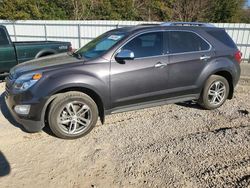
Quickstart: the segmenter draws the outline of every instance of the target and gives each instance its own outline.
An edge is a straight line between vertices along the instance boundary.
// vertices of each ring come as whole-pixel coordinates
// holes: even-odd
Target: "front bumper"
[[[42,130],[44,126],[44,122],[42,121],[41,120],[41,114],[37,114],[35,118],[33,115],[33,117],[29,115],[25,116],[18,115],[14,110],[15,105],[17,105],[17,104],[14,99],[14,96],[9,95],[5,95],[5,101],[9,111],[15,120],[20,124],[29,132],[37,132]],[[31,109],[34,109],[34,106],[31,106]],[[38,108],[37,111],[38,112],[40,111]],[[36,109],[38,107],[35,105]],[[40,120],[36,120],[39,119],[40,116]],[[40,110],[42,111],[42,109]]]

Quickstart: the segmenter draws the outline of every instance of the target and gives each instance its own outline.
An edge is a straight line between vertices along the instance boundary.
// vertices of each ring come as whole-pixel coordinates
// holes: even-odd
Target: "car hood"
[[[78,59],[66,53],[61,53],[63,54],[59,54],[41,58],[25,62],[18,65],[11,69],[10,74],[15,75],[19,75],[25,72],[36,71],[54,68],[60,66],[62,66],[68,64],[71,66],[73,62],[74,63],[84,61],[79,59]]]

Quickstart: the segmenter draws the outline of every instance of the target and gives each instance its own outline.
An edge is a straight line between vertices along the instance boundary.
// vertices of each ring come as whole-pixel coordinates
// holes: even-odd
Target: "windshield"
[[[79,54],[83,57],[87,59],[99,57],[100,56],[106,52],[111,48],[119,41],[123,38],[124,38],[125,34],[123,33],[107,33],[98,37],[91,41],[81,48],[76,51],[75,53]]]

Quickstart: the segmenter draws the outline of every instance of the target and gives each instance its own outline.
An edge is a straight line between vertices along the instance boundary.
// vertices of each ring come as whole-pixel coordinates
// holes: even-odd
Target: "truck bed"
[[[5,26],[0,25],[0,77],[1,75],[5,76],[7,72],[8,73],[11,68],[20,63],[31,60],[32,59],[46,56],[59,53],[63,53],[69,51],[71,51],[72,47],[70,42],[58,41],[22,41],[12,42],[8,32]]]
[[[49,41],[24,41],[20,42],[13,42],[14,45],[16,49],[16,51],[18,63],[31,60],[31,59],[45,56],[58,53],[66,52],[69,48],[71,45],[71,43],[69,42]]]

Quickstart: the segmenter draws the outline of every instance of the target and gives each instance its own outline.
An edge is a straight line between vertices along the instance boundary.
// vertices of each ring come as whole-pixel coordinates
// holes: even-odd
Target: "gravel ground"
[[[52,136],[48,130],[33,134],[26,133],[8,117],[2,97],[1,101],[0,128],[0,187],[111,187],[250,187],[250,79],[242,79],[237,89],[233,100],[227,101],[221,108],[211,111],[202,110],[194,102],[169,105],[108,116],[104,125],[99,124],[91,133],[84,137],[76,140],[63,140]],[[3,92],[3,83],[0,88]]]

